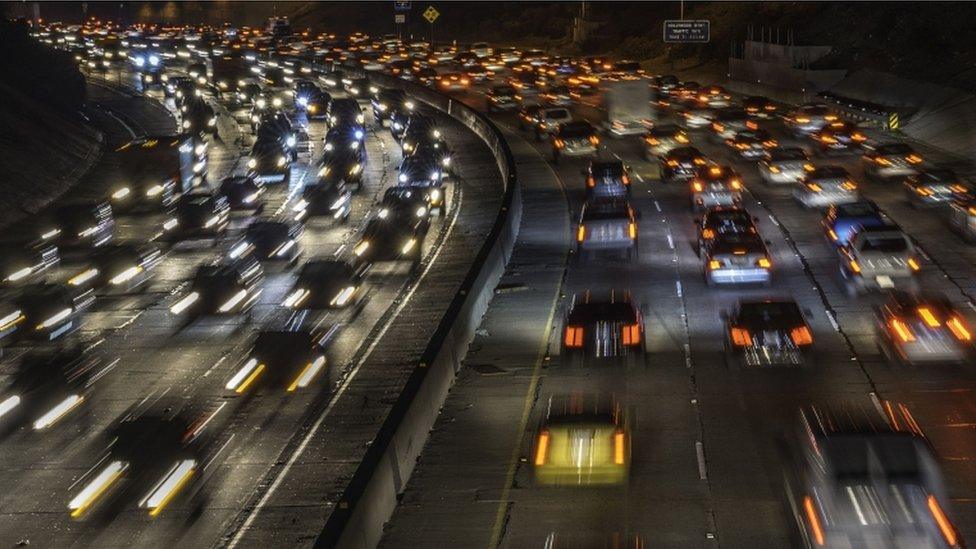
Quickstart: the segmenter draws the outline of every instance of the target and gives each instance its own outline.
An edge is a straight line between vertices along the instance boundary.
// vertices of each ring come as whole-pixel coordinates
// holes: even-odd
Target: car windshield
[[[866,252],[897,253],[905,252],[908,248],[908,243],[904,236],[896,235],[890,235],[882,236],[869,236],[865,238],[860,247],[860,250]]]
[[[592,136],[594,133],[592,126],[588,123],[584,122],[571,122],[563,126],[559,132],[561,137],[568,138],[586,138]]]
[[[805,160],[807,155],[800,149],[793,149],[787,148],[785,149],[781,149],[775,150],[770,153],[770,160],[775,161]]]
[[[754,326],[794,326],[802,324],[802,316],[796,303],[791,301],[773,301],[769,302],[744,303],[739,306],[738,322]]]
[[[509,86],[500,86],[492,89],[492,94],[500,96],[512,96],[516,94],[515,89]]]
[[[865,217],[877,215],[878,211],[877,207],[871,203],[859,202],[861,203],[854,203],[838,206],[836,210],[837,217]]]
[[[584,222],[602,220],[625,220],[629,219],[627,206],[624,202],[611,202],[599,203],[588,205],[585,209],[582,217]]]
[[[564,109],[560,109],[556,110],[552,110],[546,111],[545,116],[546,119],[562,119],[569,118],[570,116],[568,111]]]

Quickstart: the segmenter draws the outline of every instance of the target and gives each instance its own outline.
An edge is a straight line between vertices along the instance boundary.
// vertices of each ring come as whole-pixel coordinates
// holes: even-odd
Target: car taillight
[[[741,181],[738,179],[731,179],[730,184],[731,188],[735,190],[741,190],[742,186]]]
[[[706,163],[704,159],[705,158],[697,157],[692,161],[697,165],[705,165]]]
[[[560,139],[556,139],[553,144],[557,147],[555,148],[563,148],[565,145],[564,141]]]
[[[849,265],[851,270],[854,274],[859,274],[861,273],[861,269],[858,262],[856,260],[852,259],[849,261]]]
[[[580,225],[577,232],[577,241],[579,242],[583,242],[585,238],[586,232],[585,227],[584,225]]]
[[[812,192],[819,193],[823,190],[822,189],[818,184],[814,183],[808,183],[807,186]]]
[[[929,495],[927,499],[927,505],[943,536],[947,544],[951,547],[955,547],[959,541],[958,536],[954,527],[944,512],[936,499],[933,495]]]
[[[624,465],[626,457],[626,434],[621,430],[617,430],[614,434],[614,463],[617,465]]]
[[[920,156],[913,154],[906,156],[906,160],[910,163],[914,164],[918,164],[922,162],[924,160]]]
[[[757,266],[764,269],[768,269],[771,268],[771,263],[770,259],[766,258],[760,258],[756,263]]]
[[[913,258],[909,258],[907,261],[908,266],[913,270],[911,271],[916,271],[916,272],[920,270],[920,265],[917,261],[917,260]]]
[[[625,175],[622,176],[622,181],[624,185],[630,185],[630,181],[629,176],[625,174]]]
[[[898,319],[892,319],[890,322],[890,326],[895,335],[904,342],[910,342],[915,341],[915,337],[908,326],[905,323]]]
[[[707,228],[702,231],[702,238],[708,240],[712,240],[715,236],[715,232],[711,229]]]
[[[751,346],[751,339],[749,331],[746,328],[732,327],[730,331],[732,342],[734,346],[742,347]]]
[[[549,430],[544,430],[539,434],[534,463],[537,466],[545,465],[548,458],[549,445],[551,436]]]
[[[659,140],[653,137],[648,137],[646,140],[647,143],[652,146],[656,146],[660,144]]]
[[[935,316],[929,308],[925,307],[921,307],[917,309],[919,315],[928,326],[934,328],[938,327],[942,324]]]
[[[722,133],[725,129],[724,125],[716,122],[712,124],[714,131]]]
[[[591,188],[595,187],[595,179],[592,175],[587,178],[587,186]]]
[[[592,134],[589,138],[590,143],[595,146],[599,145],[600,141],[599,137]]]
[[[694,181],[692,184],[693,188],[695,192],[702,192],[703,190],[703,184],[699,181]]]
[[[794,343],[799,346],[811,345],[813,341],[811,332],[807,326],[801,326],[791,330],[790,336]]]
[[[637,238],[637,227],[636,223],[632,222],[630,222],[628,227],[628,231],[630,239],[632,239],[632,240]]]
[[[952,317],[946,324],[947,326],[956,338],[962,341],[971,341],[972,337],[971,332],[963,321],[957,317]]]
[[[803,503],[804,510],[815,542],[818,546],[823,546],[825,542],[825,539],[819,515],[814,506],[812,498],[809,496],[805,496]]]
[[[709,260],[708,266],[710,270],[715,270],[721,268],[721,261],[712,259],[714,260]]]
[[[581,348],[583,344],[584,327],[580,326],[567,326],[565,330],[564,341],[564,345],[568,348]]]
[[[622,326],[622,341],[624,346],[630,346],[639,345],[641,341],[640,327],[639,324],[631,324]]]

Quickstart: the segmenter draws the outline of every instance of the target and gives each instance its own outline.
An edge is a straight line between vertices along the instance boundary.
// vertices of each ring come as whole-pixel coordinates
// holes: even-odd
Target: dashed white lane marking
[[[832,312],[830,311],[825,311],[826,315],[834,330],[839,333],[840,331],[840,327]]]
[[[202,376],[202,377],[206,378],[220,365],[227,359],[227,354],[218,359]]]
[[[668,243],[670,249],[673,250],[675,249],[673,240],[672,236],[669,232],[666,236]]]
[[[703,443],[700,441],[696,441],[695,446],[696,455],[698,464],[699,476],[700,480],[707,480],[707,466],[706,466],[703,448]]]
[[[676,293],[679,298],[683,296],[683,294],[682,285],[680,280],[676,280],[675,283],[676,289]]]
[[[654,202],[655,207],[658,212],[662,212],[662,209],[658,201],[656,199]]]

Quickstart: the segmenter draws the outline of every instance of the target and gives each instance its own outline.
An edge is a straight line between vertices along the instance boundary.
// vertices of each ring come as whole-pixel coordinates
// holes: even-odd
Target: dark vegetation
[[[31,38],[29,25],[22,21],[5,20],[0,21],[0,82],[47,107],[63,113],[75,113],[83,106],[86,96],[86,87],[84,78],[78,69],[74,60],[68,52],[52,49]]]

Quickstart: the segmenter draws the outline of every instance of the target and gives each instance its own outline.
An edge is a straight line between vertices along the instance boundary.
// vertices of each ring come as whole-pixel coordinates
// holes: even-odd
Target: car
[[[725,140],[727,146],[742,158],[752,160],[763,157],[766,151],[778,147],[778,143],[766,130],[750,129],[737,131],[732,137]]]
[[[822,222],[829,241],[838,246],[846,245],[855,232],[862,227],[871,227],[886,226],[894,223],[880,209],[874,202],[864,200],[856,202],[836,204],[829,208]]]
[[[906,198],[913,207],[919,208],[936,207],[948,204],[955,201],[965,202],[973,198],[973,191],[969,184],[962,181],[955,172],[949,169],[930,168],[906,177],[903,184]]]
[[[272,90],[262,89],[262,93],[251,101],[251,109],[250,116],[251,130],[254,131],[259,127],[262,116],[269,113],[279,112],[284,106],[284,100],[281,95]]]
[[[715,207],[735,207],[741,203],[741,195],[743,187],[741,176],[730,167],[721,165],[711,165],[699,169],[689,184],[691,206],[693,211],[700,211]]]
[[[106,200],[69,203],[58,208],[55,213],[56,223],[53,228],[43,233],[42,237],[49,236],[46,240],[54,242],[63,247],[96,247],[106,244],[113,238],[115,222],[111,206]]]
[[[742,99],[742,106],[749,115],[758,118],[770,118],[774,117],[777,110],[776,104],[766,97],[762,96],[750,96]]]
[[[219,194],[225,196],[232,211],[253,210],[258,213],[263,210],[264,204],[263,196],[266,192],[266,188],[252,177],[245,176],[232,176],[224,178],[221,182],[218,189]]]
[[[170,76],[167,80],[164,89],[165,95],[175,98],[178,104],[189,98],[198,96],[196,83],[192,77],[186,76]]]
[[[519,128],[524,131],[530,128],[535,128],[540,122],[539,114],[543,107],[538,104],[527,104],[529,105],[524,105],[519,109],[518,120]]]
[[[101,247],[93,251],[87,261],[81,266],[74,269],[74,274],[66,281],[69,285],[93,290],[100,293],[117,292],[129,292],[145,287],[152,277],[155,269],[162,260],[162,251],[154,244],[115,244]]]
[[[707,165],[706,157],[696,148],[690,147],[679,147],[669,150],[661,159],[660,176],[663,183],[688,181],[696,177],[699,169]]]
[[[245,105],[252,104],[259,99],[263,98],[264,94],[264,90],[259,82],[251,78],[247,78],[238,83],[238,89],[236,93],[236,99],[240,105]]]
[[[407,98],[404,91],[396,88],[382,88],[371,101],[374,121],[381,127],[389,125],[392,112],[405,109]]]
[[[731,104],[731,95],[722,87],[715,84],[710,86],[701,86],[696,91],[695,98],[698,103],[706,105],[713,108],[728,108]]]
[[[446,72],[438,75],[436,79],[437,85],[437,89],[444,91],[465,91],[470,87],[471,80],[466,74],[458,72]]]
[[[362,97],[368,95],[369,85],[369,79],[363,77],[346,78],[342,80],[345,91],[351,97]]]
[[[541,141],[543,136],[547,136],[554,131],[561,125],[572,121],[573,117],[569,109],[562,107],[550,108],[542,108],[537,114],[539,121],[534,130],[535,136],[537,141]]]
[[[362,299],[364,292],[365,269],[353,265],[347,262],[329,259],[310,261],[302,266],[294,284],[282,304],[285,308],[298,309],[339,309],[355,305]]]
[[[807,104],[798,107],[783,117],[784,125],[795,135],[800,136],[804,136],[819,130],[828,124],[839,120],[838,115],[831,111],[826,105],[820,104]]]
[[[248,176],[260,183],[289,183],[291,175],[292,154],[284,144],[274,139],[264,139],[255,141],[247,161]]]
[[[225,232],[229,224],[230,212],[230,206],[227,198],[220,194],[198,191],[183,195],[177,202],[173,215],[163,224],[164,234],[170,238],[179,240],[197,238],[218,238]]]
[[[400,136],[400,143],[404,153],[408,154],[422,142],[442,140],[442,133],[434,119],[425,115],[413,115],[409,119],[404,130]]]
[[[627,259],[631,259],[638,254],[638,234],[637,215],[634,209],[624,198],[597,198],[589,200],[583,205],[577,230],[577,238],[576,251],[578,259],[583,260],[590,254],[623,251]]]
[[[518,94],[517,90],[513,87],[509,85],[498,85],[490,88],[486,93],[486,104],[488,113],[512,110],[519,108],[519,103],[516,98]]]
[[[557,164],[562,156],[595,156],[599,149],[600,139],[595,128],[588,122],[584,120],[576,120],[558,126],[550,135],[552,160]]]
[[[351,139],[345,142],[333,141],[327,142],[323,149],[323,153],[318,165],[319,167],[317,174],[319,184],[343,181],[350,187],[354,185],[356,191],[361,191],[365,174],[366,160],[366,148],[359,140]]]
[[[535,483],[543,486],[560,485],[576,486],[581,485],[626,485],[631,459],[631,430],[623,410],[619,404],[611,398],[591,395],[573,395],[564,397],[551,397],[547,403],[544,417],[536,433],[532,453],[532,462]]]
[[[262,292],[260,285],[264,278],[264,272],[259,262],[251,256],[244,256],[238,259],[226,261],[216,264],[199,266],[190,282],[188,290],[180,296],[169,308],[171,314],[175,316],[185,316],[188,323],[198,317],[214,315],[233,315],[248,314]]]
[[[14,340],[29,341],[52,341],[66,336],[76,331],[81,326],[82,312],[94,302],[94,295],[91,290],[53,283],[31,283],[18,288],[9,301],[11,306],[2,308],[11,312],[3,314],[0,324],[0,333],[11,336]]]
[[[259,116],[257,125],[255,131],[255,142],[261,142],[274,141],[279,143],[283,149],[287,151],[294,160],[297,155],[298,134],[287,115],[280,111],[272,109],[265,112]]]
[[[844,167],[833,165],[821,165],[805,172],[805,177],[796,184],[793,195],[795,199],[807,208],[825,208],[833,205],[857,202],[861,200],[857,184]]]
[[[651,161],[658,159],[673,149],[687,145],[691,142],[686,131],[678,126],[673,124],[660,124],[651,128],[643,138],[645,159]]]
[[[307,217],[329,216],[336,222],[347,223],[351,214],[352,200],[352,193],[344,180],[332,178],[326,174],[319,177],[317,182],[303,187],[301,199],[291,206],[293,217],[296,221],[300,221]],[[323,167],[319,170],[320,175],[324,169],[331,169],[328,165]]]
[[[445,213],[447,206],[445,192],[443,188],[444,176],[444,171],[443,167],[436,157],[424,154],[406,156],[398,168],[397,185],[401,187],[411,187],[416,188],[428,197],[428,207],[431,212],[436,210],[441,216]]]
[[[183,132],[198,135],[209,134],[214,136],[218,136],[218,118],[216,113],[212,107],[201,97],[194,97],[187,101],[180,107],[181,115],[181,127]]]
[[[596,293],[589,291],[574,295],[568,306],[563,320],[561,350],[562,362],[567,365],[583,365],[605,360],[620,360],[633,364],[643,364],[644,356],[645,327],[642,312],[629,291],[611,291]]]
[[[51,349],[33,349],[18,360],[11,381],[0,393],[0,434],[7,435],[22,429],[42,432],[50,429],[70,416],[78,414],[86,401],[91,395],[95,382],[105,374],[110,367],[94,354],[84,352],[78,345]]]
[[[31,282],[37,281],[60,264],[61,259],[58,247],[50,242],[36,241],[30,243],[20,244],[13,243],[0,246],[0,288],[8,288]]]
[[[337,98],[330,102],[328,113],[328,122],[330,127],[339,126],[363,126],[365,122],[365,117],[357,100],[353,98]]]
[[[213,422],[221,408],[194,410],[194,404],[169,396],[126,415],[109,430],[107,451],[100,453],[98,460],[79,481],[77,490],[67,506],[71,518],[78,519],[95,515],[112,515],[132,505],[152,518],[157,517],[178,498],[193,501],[200,497],[201,489],[220,462],[217,458],[222,448],[214,444],[218,431]]]
[[[949,205],[948,214],[948,219],[949,227],[968,242],[976,242],[976,199],[972,198],[953,200]]]
[[[767,185],[796,183],[805,177],[806,171],[805,167],[813,167],[809,160],[809,156],[802,149],[793,147],[777,148],[765,150],[761,159],[758,163],[758,169],[761,180]]]
[[[814,342],[812,332],[799,306],[791,299],[741,300],[730,313],[724,315],[726,326],[725,349],[726,360],[735,367],[801,366],[809,361]]]
[[[450,177],[452,173],[451,169],[452,165],[452,154],[446,143],[441,140],[421,140],[417,146],[412,148],[408,156],[428,156],[443,168],[443,177],[446,179]]]
[[[225,384],[225,389],[238,395],[247,393],[254,394],[260,386],[276,388],[290,393],[309,388],[312,383],[329,366],[325,352],[329,339],[334,335],[334,330],[329,330],[323,333],[306,328],[300,328],[293,330],[282,330],[266,329],[259,332],[249,352]]]
[[[414,187],[393,187],[386,190],[378,211],[369,218],[357,244],[352,248],[357,266],[374,263],[378,261],[394,261],[405,259],[410,261],[414,269],[419,268],[423,257],[423,245],[430,223],[427,206],[429,199],[426,194]]]
[[[740,233],[716,234],[714,238],[706,241],[702,255],[705,282],[710,286],[737,284],[758,284],[769,286],[772,280],[772,264],[771,257],[762,238],[758,234]]]
[[[581,171],[585,178],[585,189],[587,198],[598,197],[625,197],[631,193],[630,168],[621,161],[617,160],[601,160],[590,160],[587,168]]]
[[[965,315],[944,296],[929,292],[915,293],[895,290],[888,292],[884,301],[876,310],[879,346],[892,362],[911,364],[950,363],[969,363],[973,358],[973,330]]]
[[[689,130],[695,130],[710,127],[713,119],[717,113],[716,109],[711,108],[705,103],[692,102],[690,105],[686,106],[677,112],[678,122],[681,126]]]
[[[317,88],[303,98],[305,103],[304,110],[308,119],[321,119],[326,118],[332,99],[331,94]]]
[[[242,238],[229,249],[228,256],[232,260],[247,255],[251,255],[262,261],[284,261],[290,265],[297,262],[302,252],[299,240],[304,227],[298,223],[260,219],[253,221],[248,225]]]
[[[208,82],[207,64],[200,62],[190,64],[185,68],[190,77],[194,79],[199,86],[206,86]]]
[[[909,237],[896,225],[889,224],[879,226],[861,227],[856,230],[846,245],[838,248],[840,273],[845,290],[852,296],[872,290],[898,289],[913,289],[917,286],[916,275],[921,270],[921,261],[917,250]]]
[[[756,218],[743,208],[737,207],[716,207],[708,210],[702,216],[695,219],[695,223],[697,235],[697,253],[701,254],[706,247],[709,241],[714,240],[718,235],[759,234],[755,224]]]
[[[848,152],[861,146],[867,139],[866,135],[853,122],[837,120],[826,124],[818,130],[811,132],[809,136],[821,154],[828,154],[842,152]]]
[[[800,410],[799,421],[793,438],[792,465],[786,468],[788,504],[798,528],[798,538],[805,547],[932,547],[962,549],[962,539],[950,516],[949,499],[936,455],[906,404],[879,399],[877,408],[867,405],[806,406]]]
[[[293,95],[296,108],[300,110],[305,110],[308,104],[308,98],[313,95],[321,91],[319,87],[311,80],[300,78],[301,79],[296,79],[293,85]]]
[[[711,120],[710,127],[714,135],[721,140],[727,140],[733,138],[739,132],[751,129],[758,129],[758,128],[747,113],[743,109],[733,108],[725,108],[715,113]]]

